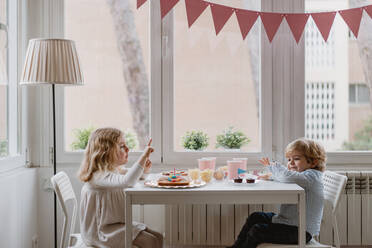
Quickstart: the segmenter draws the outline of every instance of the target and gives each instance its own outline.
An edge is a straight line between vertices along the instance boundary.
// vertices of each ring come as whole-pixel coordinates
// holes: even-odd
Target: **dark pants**
[[[274,215],[274,213],[259,212],[254,212],[247,218],[246,222],[242,228],[240,232],[236,241],[232,247],[237,248],[254,248],[258,245],[262,243],[289,244],[298,244],[298,227],[284,224],[272,223],[272,218]],[[310,233],[306,232],[306,242],[310,241],[312,237]]]

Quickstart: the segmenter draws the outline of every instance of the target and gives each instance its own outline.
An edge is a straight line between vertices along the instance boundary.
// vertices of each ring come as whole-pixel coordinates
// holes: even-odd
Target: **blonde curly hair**
[[[115,169],[115,162],[117,158],[117,145],[123,136],[123,132],[118,129],[114,128],[99,128],[94,131],[90,136],[85,152],[83,161],[80,167],[78,174],[79,179],[84,182],[90,181],[96,171],[103,171],[107,170],[112,171]]]
[[[323,146],[317,142],[309,139],[304,138],[300,138],[295,140],[288,144],[285,150],[285,155],[288,156],[294,152],[295,151],[303,154],[305,157],[308,163],[315,164],[317,165],[312,169],[315,169],[323,172],[326,168],[326,154],[325,150]]]

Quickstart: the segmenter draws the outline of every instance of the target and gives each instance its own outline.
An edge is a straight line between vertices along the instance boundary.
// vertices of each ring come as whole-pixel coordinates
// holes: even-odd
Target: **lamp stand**
[[[56,109],[55,84],[66,85],[83,85],[83,75],[80,66],[79,58],[76,50],[74,41],[66,39],[61,39],[40,38],[36,39],[31,39],[29,42],[23,69],[20,80],[20,85],[48,85],[48,90],[51,83],[52,85],[52,101],[53,123],[53,145],[52,149],[53,155],[53,175],[56,175],[57,169],[56,152],[57,148],[56,141]],[[54,247],[57,248],[57,199],[54,193]],[[46,131],[50,134],[50,126],[48,126],[49,130]],[[48,139],[50,142],[50,137]]]
[[[55,84],[52,84],[52,97],[53,117],[53,175],[56,175],[56,127],[55,108]],[[54,247],[57,248],[57,209],[56,198],[56,194],[52,194],[54,195]]]

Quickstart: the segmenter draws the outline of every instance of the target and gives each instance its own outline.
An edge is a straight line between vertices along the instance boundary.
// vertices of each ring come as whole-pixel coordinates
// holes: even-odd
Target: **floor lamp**
[[[33,39],[29,41],[23,71],[21,77],[20,84],[28,86],[35,85],[52,85],[52,96],[53,126],[53,174],[56,175],[56,129],[55,106],[55,84],[62,85],[83,85],[83,77],[79,60],[74,41],[63,39]],[[57,228],[56,197],[54,194],[54,229],[55,247],[57,247]]]

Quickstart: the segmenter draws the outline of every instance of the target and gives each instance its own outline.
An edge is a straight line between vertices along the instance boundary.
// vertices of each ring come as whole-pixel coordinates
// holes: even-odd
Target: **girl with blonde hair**
[[[78,174],[79,178],[84,184],[81,192],[80,213],[80,220],[81,234],[85,244],[90,246],[99,247],[125,247],[125,204],[124,189],[130,187],[134,186],[143,173],[148,173],[152,165],[149,155],[154,151],[151,145],[151,138],[144,151],[136,163],[127,171],[123,171],[120,166],[128,162],[128,156],[129,150],[125,142],[123,132],[114,128],[101,128],[94,131],[90,137],[86,149],[83,161]],[[133,244],[139,247],[162,247],[163,237],[161,234],[148,228],[145,224],[141,223],[133,222]]]

